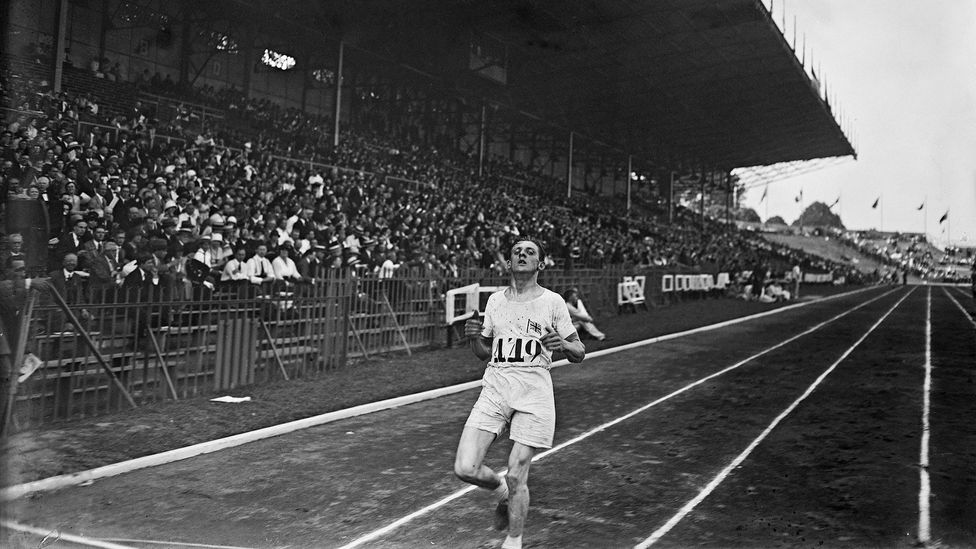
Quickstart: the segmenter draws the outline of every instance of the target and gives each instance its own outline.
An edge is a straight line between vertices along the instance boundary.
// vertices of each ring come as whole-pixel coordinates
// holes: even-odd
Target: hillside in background
[[[828,205],[822,202],[814,202],[805,209],[797,220],[791,225],[798,226],[830,227],[843,230],[845,228],[839,216],[834,213]]]
[[[850,265],[861,272],[869,273],[877,269],[883,272],[886,268],[881,262],[846,245],[838,238],[834,236],[807,236],[788,234],[762,233],[763,237],[772,242],[803,250],[804,252],[828,259],[843,264]]]

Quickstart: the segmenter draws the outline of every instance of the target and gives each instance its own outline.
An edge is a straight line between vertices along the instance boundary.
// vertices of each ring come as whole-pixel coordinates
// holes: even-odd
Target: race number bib
[[[492,361],[497,364],[506,363],[536,363],[544,351],[544,347],[539,340],[533,338],[515,337],[497,337],[494,341],[494,346],[492,356]]]

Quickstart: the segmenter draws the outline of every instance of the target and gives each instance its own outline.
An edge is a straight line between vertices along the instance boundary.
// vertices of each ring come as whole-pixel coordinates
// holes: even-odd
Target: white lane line
[[[719,376],[742,366],[766,354],[819,329],[855,311],[896,291],[890,290],[812,327],[779,343],[719,371],[698,380],[626,414],[592,429],[536,455],[531,461],[535,462],[564,448],[577,443],[612,426],[628,419],[689,390]],[[362,536],[343,546],[338,549],[352,549],[389,533],[403,525],[475,490],[475,486],[469,486],[380,528]]]
[[[954,303],[956,307],[960,309],[960,310],[970,323],[976,328],[976,320],[974,320],[972,316],[945,288],[943,288],[943,291],[948,298]]]
[[[919,508],[918,543],[925,546],[931,541],[930,522],[930,501],[931,493],[928,469],[929,465],[929,451],[930,429],[929,420],[932,364],[931,363],[931,287],[927,293],[925,333],[925,371],[923,389],[922,424],[919,465],[920,477],[920,488],[918,500]]]
[[[129,543],[141,545],[164,545],[168,547],[189,547],[207,549],[252,549],[254,548],[244,547],[185,542],[176,541],[154,540],[132,539],[110,538],[104,538],[102,541],[121,543]]]
[[[0,524],[4,527],[15,531],[33,534],[43,538],[37,547],[44,547],[60,540],[80,545],[105,549],[138,549],[133,547],[85,537],[64,533],[57,529],[43,529],[21,524],[6,520],[0,520]]]
[[[32,493],[57,490],[130,472],[140,469],[163,465],[289,433],[337,421],[449,395],[481,387],[481,379],[474,381],[352,407],[197,444],[79,472],[56,476],[11,486],[0,489],[0,502],[13,500]],[[817,304],[871,290],[877,287],[867,287],[810,301],[806,301],[714,324],[589,353],[588,358],[594,358],[664,341],[730,326],[813,304]],[[553,368],[569,364],[565,359],[553,363]]]
[[[635,549],[646,549],[658,541],[689,514],[723,482],[735,468],[739,467],[758,445],[801,403],[810,396],[813,392],[836,368],[845,359],[913,292],[914,288],[901,298],[850,347],[807,388],[798,398],[781,413],[728,465],[723,469],[701,490],[697,496],[685,504],[674,516],[642,542],[635,546]]]

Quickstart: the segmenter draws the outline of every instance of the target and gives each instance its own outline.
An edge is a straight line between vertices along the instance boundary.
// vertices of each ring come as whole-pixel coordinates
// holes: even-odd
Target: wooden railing
[[[508,275],[471,269],[451,278],[436,274],[400,271],[392,280],[337,270],[313,282],[285,286],[219,285],[213,291],[203,286],[165,283],[136,295],[115,287],[94,291],[87,287],[66,293],[70,315],[42,295],[29,321],[30,339],[25,351],[39,360],[39,367],[19,383],[11,429],[16,431],[61,420],[109,413],[164,400],[197,397],[285,379],[315,377],[333,369],[351,367],[358,359],[389,352],[416,352],[459,340],[445,321],[445,292],[476,282],[485,286],[505,286]],[[642,274],[647,278],[646,300],[650,306],[662,306],[672,299],[701,298],[690,294],[666,296],[660,291],[662,272],[617,266],[600,270],[545,271],[539,282],[557,292],[576,287],[593,315],[617,313],[616,285],[626,276]],[[101,364],[106,364],[121,383],[112,380]],[[72,325],[72,315],[80,325]]]

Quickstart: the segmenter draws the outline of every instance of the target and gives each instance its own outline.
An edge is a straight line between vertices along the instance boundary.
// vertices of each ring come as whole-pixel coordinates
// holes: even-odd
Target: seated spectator
[[[71,223],[71,229],[58,237],[51,259],[52,270],[60,266],[63,259],[67,254],[77,254],[84,250],[84,242],[89,239],[88,228],[88,224],[82,216],[74,217]]]
[[[325,254],[327,250],[325,246],[319,245],[313,245],[296,264],[298,271],[302,277],[303,281],[309,282],[313,282],[317,279],[324,278],[326,275],[327,264]]]
[[[212,289],[215,283],[221,277],[223,264],[221,260],[222,235],[219,233],[201,236],[199,247],[188,262],[187,269],[188,278],[195,284],[202,284]]]
[[[290,285],[302,280],[302,277],[298,270],[296,265],[290,256],[294,246],[287,242],[280,245],[278,249],[278,255],[272,262],[275,279],[288,285]]]
[[[101,252],[94,256],[88,266],[88,269],[91,275],[89,281],[91,289],[96,297],[102,292],[107,291],[120,285],[122,281],[121,270],[121,266],[118,262],[118,246],[113,241],[107,241],[103,246]]]
[[[234,250],[234,255],[225,263],[220,280],[223,283],[234,283],[248,280],[246,269],[246,249],[243,247],[239,247]]]
[[[378,278],[382,280],[392,279],[395,273],[400,266],[400,262],[396,262],[399,258],[396,253],[391,251],[387,253],[386,258],[379,268],[378,271]]]
[[[774,281],[765,287],[763,292],[758,300],[764,303],[768,303],[789,301],[791,298],[790,292],[784,289],[782,285],[777,281]]]
[[[26,264],[26,257],[23,251],[23,238],[21,234],[17,233],[8,235],[7,240],[8,248],[0,253],[0,265],[4,273],[3,278],[8,279],[12,278],[9,273],[13,266],[15,261],[19,261]]]
[[[256,246],[254,255],[247,260],[247,276],[251,283],[256,284],[264,284],[275,280],[274,270],[270,261],[266,258],[267,250],[267,244],[260,243]]]
[[[337,240],[331,241],[328,249],[327,268],[332,269],[337,269],[343,267],[342,246]],[[377,267],[377,272],[379,271],[379,267]],[[392,273],[391,271],[390,277],[392,277]]]
[[[575,287],[565,291],[563,296],[570,314],[573,324],[582,339],[588,336],[600,341],[608,339],[606,335],[597,328],[594,323],[594,319],[590,316],[579,296],[579,292]]]
[[[67,253],[62,260],[62,267],[49,273],[49,279],[52,286],[69,306],[79,305],[83,306],[88,303],[87,294],[88,290],[87,281],[90,275],[86,272],[77,270],[78,262],[78,256],[72,253]],[[52,331],[72,331],[73,327],[61,310],[57,310],[52,316],[48,328]],[[77,315],[80,320],[85,321],[91,320],[92,316],[87,309],[82,308]]]
[[[148,333],[151,308],[148,304],[159,301],[162,297],[167,284],[166,280],[161,278],[156,269],[156,265],[153,256],[145,252],[141,252],[134,261],[138,267],[126,276],[122,284],[123,292],[128,303],[145,305],[136,308],[135,325],[135,333],[138,338],[146,337]]]

